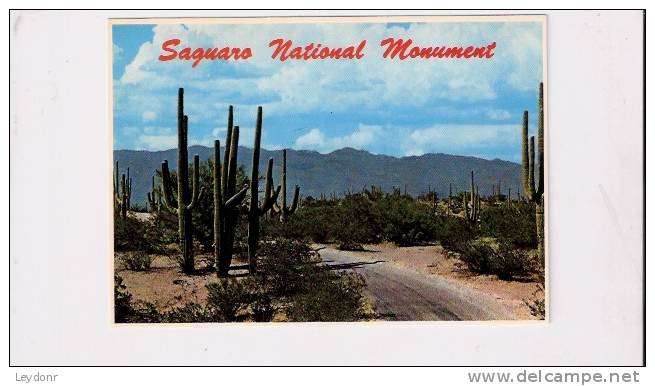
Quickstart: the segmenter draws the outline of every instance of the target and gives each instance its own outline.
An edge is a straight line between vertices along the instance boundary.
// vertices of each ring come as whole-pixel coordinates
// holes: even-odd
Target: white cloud
[[[463,153],[470,154],[472,150],[483,148],[490,145],[497,146],[518,146],[520,135],[520,125],[467,125],[447,124],[412,130],[402,145],[404,149],[405,155],[420,155],[431,152],[440,152],[454,154],[459,154]]]
[[[130,126],[126,126],[128,127],[123,127],[121,130],[123,135],[129,137],[134,136],[140,133],[141,131],[138,127]]]
[[[510,119],[512,115],[508,111],[500,109],[487,109],[485,113],[488,118],[492,120],[505,120]]]
[[[137,140],[135,141],[136,149],[153,151],[164,150],[172,149],[177,147],[177,135],[153,135],[143,134],[138,136]]]
[[[157,115],[155,112],[151,111],[144,111],[142,114],[142,120],[145,122],[152,121],[156,119]]]
[[[346,147],[350,147],[358,149],[362,149],[369,145],[373,144],[377,139],[382,130],[380,126],[373,126],[360,124],[357,130],[347,135],[342,136],[330,137],[326,136],[320,129],[314,128],[305,134],[298,137],[295,141],[293,147],[294,149],[317,150],[320,152],[328,152]]]

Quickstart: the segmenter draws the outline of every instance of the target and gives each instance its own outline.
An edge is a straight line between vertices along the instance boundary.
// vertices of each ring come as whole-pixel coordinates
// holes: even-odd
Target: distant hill
[[[421,156],[397,157],[372,154],[366,151],[344,148],[324,155],[314,151],[287,150],[287,174],[288,194],[292,195],[293,185],[298,184],[301,188],[301,196],[319,197],[321,193],[342,195],[349,190],[354,191],[373,185],[380,186],[386,191],[391,191],[394,186],[399,188],[414,196],[428,192],[428,186],[442,197],[448,195],[449,184],[452,183],[453,193],[463,190],[469,190],[471,169],[475,172],[475,180],[481,195],[491,194],[492,186],[500,180],[503,194],[510,186],[514,197],[520,185],[520,164],[497,159],[489,160],[474,157],[443,154],[426,154]],[[146,201],[146,194],[150,189],[152,176],[163,160],[167,160],[172,170],[177,169],[177,149],[162,151],[155,151],[114,150],[114,160],[119,162],[121,172],[129,166],[133,184],[132,202],[143,206]],[[263,175],[267,161],[270,157],[274,158],[274,180],[278,185],[280,178],[282,151],[272,151],[261,149],[260,170]],[[202,146],[190,146],[189,151],[190,163],[194,154],[198,154],[201,160],[206,160],[212,157],[213,149]],[[239,147],[238,160],[249,173],[252,156],[252,148]]]

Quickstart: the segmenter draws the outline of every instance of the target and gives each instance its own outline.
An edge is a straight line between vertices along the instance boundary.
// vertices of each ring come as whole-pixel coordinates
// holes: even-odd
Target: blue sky
[[[257,105],[262,105],[264,112],[263,148],[272,149],[289,148],[313,150],[326,153],[346,146],[394,156],[417,155],[436,152],[520,161],[520,128],[523,109],[530,112],[530,131],[535,132],[538,84],[542,81],[541,23],[524,22],[489,23],[452,22],[446,23],[256,24],[213,24],[113,25],[114,149],[164,150],[176,147],[176,97],[178,87],[185,87],[185,106],[189,121],[189,143],[211,146],[214,139],[224,139],[228,105],[235,105],[235,124],[241,125],[241,145],[251,146]],[[494,57],[488,60],[464,59],[408,59],[403,61],[383,59],[379,42],[386,37],[413,39],[417,46],[456,45],[460,46],[497,44]],[[270,41],[280,37],[293,40],[295,46],[313,42],[333,47],[358,44],[361,39],[368,39],[363,60],[279,61],[271,59]],[[253,58],[239,61],[204,60],[193,69],[189,61],[159,61],[162,42],[172,38],[181,39],[181,47],[252,47]]]

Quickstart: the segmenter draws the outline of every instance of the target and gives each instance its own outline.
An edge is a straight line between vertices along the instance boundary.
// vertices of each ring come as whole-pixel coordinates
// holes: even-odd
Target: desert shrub
[[[354,321],[362,318],[362,290],[365,285],[364,279],[359,274],[323,270],[320,275],[310,282],[307,291],[295,297],[287,311],[289,319],[295,321]]]
[[[321,263],[320,256],[305,243],[300,241],[284,239],[276,239],[261,244],[257,273],[252,276],[251,299],[250,311],[254,321],[271,320],[278,311],[284,311],[288,321],[317,321],[356,320],[361,316],[364,280],[359,274],[333,271]]]
[[[139,251],[134,252],[127,252],[121,255],[119,259],[125,267],[126,269],[136,271],[147,271],[150,269],[153,259],[154,259],[152,255]]]
[[[266,242],[260,243],[257,274],[256,279],[259,285],[274,297],[290,297],[305,290],[308,282],[317,270],[321,269],[317,264],[321,261],[319,256],[307,243],[299,241],[280,238]]]
[[[373,243],[381,241],[382,236],[381,234],[380,219],[374,209],[374,203],[361,194],[349,194],[339,201],[338,205],[334,207],[334,215],[333,240],[340,244],[349,245],[367,243]]]
[[[288,319],[292,321],[342,321],[357,320],[361,315],[363,295],[362,290],[365,284],[364,280],[359,274],[334,271],[321,263],[320,256],[305,243],[291,240],[277,239],[262,245],[260,262],[255,277],[258,288],[263,289],[278,303],[277,310],[284,310]]]
[[[124,219],[119,216],[114,216],[114,247],[115,251],[136,251],[153,254],[162,254],[167,252],[167,246],[172,243],[176,243],[178,239],[176,216],[173,221],[173,214],[167,213],[161,213],[148,220],[142,220],[132,217],[128,217]]]
[[[352,240],[352,239],[345,238],[345,239],[339,241],[336,246],[338,250],[353,251],[361,251],[365,250],[364,246],[362,244]]]
[[[491,262],[491,271],[503,280],[511,280],[516,277],[523,276],[534,271],[536,267],[534,259],[526,251],[522,249],[515,248],[512,243],[505,239],[501,239],[499,243],[498,249],[496,249]]]
[[[519,276],[523,276],[534,271],[536,267],[534,260],[525,250],[515,248],[510,241],[503,239],[497,240],[490,238],[482,238],[460,244],[456,250],[458,258],[473,272],[481,274],[494,274],[503,280],[510,280]]]
[[[268,322],[272,320],[278,311],[278,307],[275,306],[275,301],[271,295],[264,288],[260,288],[255,285],[251,287],[250,296],[250,304],[249,311],[254,322]]]
[[[149,251],[156,249],[156,245],[146,236],[146,222],[137,219],[129,216],[124,219],[119,215],[114,215],[114,249],[117,251]]]
[[[262,238],[271,239],[281,238],[308,241],[311,239],[309,229],[312,223],[305,214],[307,212],[301,208],[297,213],[292,216],[286,221],[283,224],[278,217],[266,218],[260,222],[260,226],[261,230],[260,234]]]
[[[538,288],[534,291],[532,295],[532,299],[523,299],[523,303],[529,308],[531,315],[537,318],[544,321],[546,312],[545,305],[545,299],[539,295],[544,293],[544,288],[543,284],[539,283]]]
[[[247,308],[251,301],[250,287],[248,282],[249,278],[240,279],[236,278],[221,279],[217,282],[208,284],[206,287],[208,291],[208,306],[213,309],[220,317],[221,321],[232,322],[239,320],[239,314]]]
[[[444,215],[436,218],[435,237],[445,249],[454,250],[459,249],[461,245],[475,238],[476,236],[476,229],[469,224],[464,218],[454,216]]]
[[[455,244],[452,249],[458,254],[456,256],[465,264],[470,271],[481,274],[491,274],[491,260],[494,253],[494,240],[490,239],[477,239]]]
[[[206,306],[193,302],[189,302],[181,306],[175,307],[161,316],[162,322],[169,323],[192,323],[215,322],[220,322],[221,318],[217,314],[214,308]]]
[[[480,215],[481,222],[480,231],[482,235],[506,239],[514,245],[518,247],[527,248],[537,248],[537,239],[535,223],[535,213],[534,204],[523,202],[513,202],[510,208],[504,205],[499,207],[495,206],[483,206]]]
[[[376,216],[381,227],[384,240],[392,242],[397,245],[402,246],[420,245],[432,240],[434,240],[436,228],[436,219],[432,212],[431,207],[418,203],[409,197],[405,196],[386,196],[384,199],[376,201]]]
[[[123,284],[123,280],[121,276],[114,274],[114,303],[115,323],[123,323],[128,320],[129,316],[132,312],[132,309],[130,304],[132,296],[127,290],[125,285]]]

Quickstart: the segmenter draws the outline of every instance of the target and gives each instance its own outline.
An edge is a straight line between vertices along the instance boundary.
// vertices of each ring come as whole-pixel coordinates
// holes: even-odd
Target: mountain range
[[[488,160],[474,157],[444,154],[426,154],[419,156],[393,157],[350,148],[343,148],[326,154],[304,150],[287,150],[287,195],[291,195],[295,184],[301,186],[301,197],[318,197],[322,194],[342,196],[349,191],[359,191],[372,185],[379,186],[386,192],[396,187],[414,196],[427,193],[429,189],[437,192],[440,197],[447,196],[451,183],[454,195],[457,191],[470,190],[470,172],[474,171],[476,183],[482,196],[491,194],[493,185],[497,187],[499,180],[504,194],[511,188],[512,196],[516,197],[520,184],[521,165],[500,159]],[[161,168],[161,162],[167,159],[172,170],[177,169],[177,149],[161,151],[127,150],[113,150],[114,161],[118,161],[121,174],[129,167],[133,183],[132,202],[141,206],[145,204],[155,170]],[[282,150],[261,150],[260,175],[264,173],[267,161],[271,156],[274,160],[274,180],[277,185],[280,180]],[[197,145],[189,147],[189,161],[195,153],[200,156],[201,162],[211,158],[213,154],[212,148]],[[250,173],[252,149],[239,146],[238,161]]]

